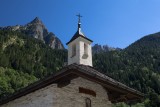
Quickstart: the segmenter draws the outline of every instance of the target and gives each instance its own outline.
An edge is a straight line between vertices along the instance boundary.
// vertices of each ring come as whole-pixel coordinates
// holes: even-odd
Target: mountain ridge
[[[64,47],[61,41],[54,33],[50,32],[49,33],[47,29],[41,20],[37,17],[30,22],[25,25],[18,25],[12,26],[0,27],[0,30],[4,30],[17,31],[22,33],[28,36],[30,36],[34,38],[38,39],[42,41],[47,45],[51,47],[53,49],[64,49]]]
[[[92,53],[95,54],[103,52],[116,51],[121,51],[123,49],[119,48],[110,47],[107,45],[102,45],[96,44],[92,46]]]
[[[145,93],[145,97],[146,99],[144,103],[146,107],[159,107],[160,105],[160,56],[160,32],[156,32],[158,33],[151,34],[143,37],[133,43],[121,51],[112,51],[104,53],[95,54],[93,57],[93,64],[95,68],[100,69],[104,73],[127,85],[140,91],[144,93]]]
[[[53,73],[62,68],[67,58],[67,51],[63,49],[60,50],[49,46],[52,35],[54,35],[53,33],[49,33],[46,35],[42,34],[47,31],[40,32],[41,35],[37,36],[36,30],[41,28],[46,29],[41,23],[38,18],[34,18],[36,19],[32,22],[23,26],[18,25],[13,27],[0,28],[0,74],[4,76],[0,76],[0,90],[2,90],[2,93],[0,93],[0,98],[4,97],[29,84],[35,81]],[[102,46],[97,44],[97,52],[93,56],[93,66],[100,71],[109,76],[125,84],[142,92],[146,94],[145,98],[147,99],[145,103],[146,107],[159,107],[160,103],[160,56],[160,32],[158,32],[153,34],[145,36],[138,40],[133,43],[124,49],[120,50],[121,51],[110,48],[108,45]],[[41,26],[37,28],[34,27],[38,22]],[[40,36],[42,36],[46,39],[43,41]],[[38,37],[38,40],[34,39],[34,38]],[[44,42],[47,43],[48,46],[45,45]],[[34,31],[36,33],[34,36]],[[33,27],[34,29],[29,28]]]

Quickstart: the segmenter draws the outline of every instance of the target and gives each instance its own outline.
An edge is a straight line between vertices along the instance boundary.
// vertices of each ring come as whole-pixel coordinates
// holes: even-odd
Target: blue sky
[[[82,26],[82,30],[86,36],[94,41],[93,44],[97,43],[102,45],[106,44],[113,47],[117,47],[124,48],[144,36],[148,34],[154,33],[160,31],[160,0],[0,0],[0,26],[17,25],[17,24],[22,25],[26,24],[32,20],[37,16],[42,20],[46,27],[49,31],[55,33],[60,39],[64,45],[69,41],[72,36],[73,36],[77,29],[77,22],[78,20],[76,16],[79,12],[83,16],[81,20]]]

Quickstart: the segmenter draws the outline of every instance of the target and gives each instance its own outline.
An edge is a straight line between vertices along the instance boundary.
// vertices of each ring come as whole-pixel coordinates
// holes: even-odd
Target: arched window
[[[86,107],[91,107],[91,100],[88,98],[85,99],[86,105]]]
[[[76,54],[76,44],[73,44],[72,47],[72,56],[70,57],[74,57]]]
[[[88,56],[88,45],[84,43],[84,53],[82,57],[84,59],[86,59]]]
[[[88,55],[88,45],[84,43],[84,54],[87,55]]]

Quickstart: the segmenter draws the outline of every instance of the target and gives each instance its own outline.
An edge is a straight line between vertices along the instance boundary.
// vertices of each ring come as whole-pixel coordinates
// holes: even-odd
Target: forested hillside
[[[42,78],[55,72],[60,69],[63,65],[65,60],[66,60],[67,54],[66,50],[58,50],[54,49],[54,50],[50,47],[46,45],[40,40],[27,36],[19,32],[6,30],[0,30],[0,99],[16,91],[21,88],[26,86],[31,83]]]
[[[16,31],[10,30],[0,30],[0,99],[18,90],[23,87],[27,86],[27,85],[36,81],[46,76],[56,72],[65,65],[64,64],[67,60],[67,50],[60,50],[52,49],[41,41]],[[128,85],[129,86],[134,88],[146,94],[146,99],[144,103],[148,107],[160,107],[160,48],[160,33],[150,35],[146,36],[132,44],[128,47],[122,50],[114,51],[103,52],[103,51],[95,53],[93,56],[93,63],[95,68],[100,71],[111,77]]]
[[[121,51],[112,51],[107,53],[103,52],[98,54],[95,54],[93,58],[94,62],[94,66],[98,69],[101,69],[101,71],[110,76],[126,84],[131,87],[135,88],[140,91],[146,94],[146,97],[150,99],[151,100],[146,100],[146,106],[151,107],[160,107],[160,58],[160,33],[150,35],[146,36],[132,44],[128,47],[125,49]]]

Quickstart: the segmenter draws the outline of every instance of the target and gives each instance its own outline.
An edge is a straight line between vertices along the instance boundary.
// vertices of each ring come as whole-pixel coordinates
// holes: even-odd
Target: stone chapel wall
[[[91,107],[111,107],[111,103],[108,99],[107,91],[100,85],[91,81],[85,79],[80,77],[77,78],[70,81],[72,82],[68,85],[64,87],[60,88],[58,88],[56,84],[53,84],[46,87],[38,90],[27,95],[14,100],[4,105],[0,106],[1,107],[86,107],[86,104],[85,99],[88,98],[91,100]],[[79,92],[79,87],[81,87],[92,90],[96,93],[96,97],[88,94],[80,93]]]

